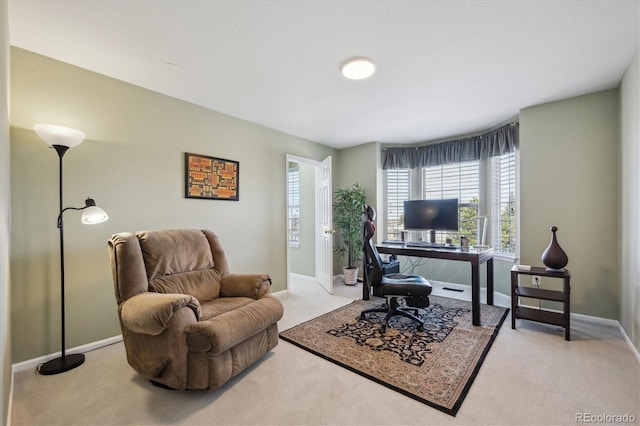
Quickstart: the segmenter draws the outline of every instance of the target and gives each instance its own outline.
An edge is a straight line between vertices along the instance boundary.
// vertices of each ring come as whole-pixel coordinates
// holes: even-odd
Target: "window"
[[[387,202],[387,207],[386,216],[387,220],[386,229],[386,238],[390,240],[400,240],[402,231],[404,230],[403,225],[404,220],[403,211],[403,204],[405,200],[411,199],[411,171],[408,169],[394,169],[392,170],[387,170],[386,176],[387,182],[386,186]]]
[[[292,162],[288,170],[288,239],[290,247],[299,247],[300,227],[300,172],[298,164]]]
[[[515,159],[515,153],[509,153],[491,159],[491,169],[492,173],[491,180],[492,184],[491,197],[492,202],[491,213],[491,236],[492,234],[491,244],[498,252],[515,254],[516,236],[516,225],[515,212],[516,204]]]
[[[471,245],[486,244],[492,246],[497,253],[514,256],[516,248],[516,153],[509,153],[489,159],[447,164],[417,169],[387,169],[385,188],[387,219],[385,240],[400,240],[403,229],[403,201],[411,199],[431,199],[458,198],[460,203],[459,218],[459,232],[436,232],[436,242],[443,243],[449,239],[457,246],[460,242],[460,236],[467,236]],[[421,237],[428,239],[427,235]]]
[[[459,232],[436,232],[436,242],[443,243],[448,242],[459,244],[460,236],[467,236],[470,245],[477,245],[479,240],[477,221],[479,209],[479,187],[480,183],[479,172],[479,161],[469,161],[471,162],[457,163],[422,168],[423,186],[422,199],[436,199],[457,198],[459,202]]]

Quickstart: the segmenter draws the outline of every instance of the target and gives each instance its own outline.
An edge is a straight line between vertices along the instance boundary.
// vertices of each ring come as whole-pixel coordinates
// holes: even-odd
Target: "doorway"
[[[333,294],[333,255],[332,206],[331,171],[331,157],[327,157],[324,161],[320,162],[302,157],[286,155],[286,163],[287,239],[287,288],[289,288],[291,273],[302,279],[311,281],[320,285],[329,293]]]

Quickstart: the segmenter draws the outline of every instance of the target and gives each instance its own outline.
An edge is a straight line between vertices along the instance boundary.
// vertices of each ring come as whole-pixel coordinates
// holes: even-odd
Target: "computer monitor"
[[[410,230],[450,231],[458,231],[458,198],[452,199],[444,199],[412,200],[404,201],[404,230]]]

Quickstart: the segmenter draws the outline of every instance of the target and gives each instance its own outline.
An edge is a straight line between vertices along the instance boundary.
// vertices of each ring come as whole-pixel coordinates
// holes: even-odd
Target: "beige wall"
[[[619,287],[618,168],[619,149],[618,134],[618,90],[610,90],[523,109],[520,114],[520,216],[521,264],[541,265],[540,257],[550,240],[549,228],[554,225],[558,227],[558,241],[570,258],[567,267],[572,276],[571,312],[613,319],[619,319]],[[542,278],[543,287],[558,285]]]
[[[8,424],[8,408],[11,379],[11,353],[9,311],[10,313],[10,293],[9,289],[10,283],[9,267],[10,249],[10,174],[9,111],[9,63],[8,4],[6,0],[0,0],[0,137],[0,423]]]
[[[59,274],[58,233],[55,223],[57,212],[57,154],[34,135],[33,125],[40,122],[64,125],[86,131],[86,141],[64,156],[64,206],[81,206],[88,195],[110,214],[109,222],[89,227],[80,224],[80,212],[65,212],[65,249],[67,296],[67,347],[73,347],[119,334],[106,240],[114,232],[170,228],[207,228],[219,233],[233,272],[269,272],[273,279],[273,290],[283,290],[286,285],[286,246],[285,159],[288,154],[319,160],[336,153],[332,149],[134,86],[16,48],[11,50],[11,95],[12,249],[11,259],[13,363],[59,351]],[[240,161],[240,202],[215,201],[184,198],[184,151]]]
[[[620,321],[626,333],[637,349],[640,350],[640,223],[639,219],[640,205],[640,54],[637,54],[634,60],[624,75],[620,89],[620,114],[621,158],[620,163],[621,189],[621,253],[620,260],[621,280],[620,303]]]

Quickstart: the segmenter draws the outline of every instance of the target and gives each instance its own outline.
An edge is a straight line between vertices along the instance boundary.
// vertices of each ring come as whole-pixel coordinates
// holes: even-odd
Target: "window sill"
[[[514,254],[498,252],[494,252],[494,259],[503,261],[508,262],[516,263],[517,258]]]

